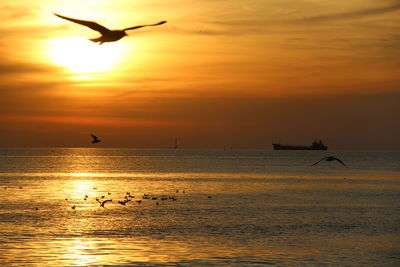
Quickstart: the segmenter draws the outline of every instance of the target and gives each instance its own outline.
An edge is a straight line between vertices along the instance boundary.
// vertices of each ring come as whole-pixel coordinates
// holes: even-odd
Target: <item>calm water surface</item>
[[[141,265],[146,266],[262,266],[266,265],[293,266],[400,266],[400,152],[303,151],[223,150],[146,150],[112,149],[0,149],[0,265],[29,266]],[[314,167],[309,166],[326,155],[334,155],[342,159],[350,168],[345,168],[336,162],[322,162]],[[101,208],[96,198],[100,200],[113,199]],[[124,205],[117,203],[126,199],[132,200]],[[145,193],[149,199],[142,199]]]

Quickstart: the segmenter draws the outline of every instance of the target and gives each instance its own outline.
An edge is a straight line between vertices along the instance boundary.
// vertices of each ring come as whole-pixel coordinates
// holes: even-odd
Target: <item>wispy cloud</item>
[[[339,11],[339,7],[343,10],[344,5],[335,5],[328,3],[330,1],[324,1],[320,4],[313,4],[309,2],[300,1],[295,4],[288,5],[283,8],[274,7],[273,5],[270,7],[248,6],[246,10],[242,11],[235,9],[225,13],[221,12],[218,16],[208,17],[204,20],[200,17],[195,28],[190,24],[191,27],[169,27],[171,33],[193,34],[206,35],[232,35],[236,36],[254,34],[286,33],[290,32],[299,31],[301,27],[307,26],[307,24],[339,21],[341,20],[359,19],[400,11],[400,1],[395,1],[386,1],[379,4],[372,4],[369,1],[369,8],[359,6],[353,3],[347,7],[348,11]]]
[[[2,21],[13,20],[21,19],[22,18],[26,18],[32,16],[33,12],[32,11],[32,6],[28,7],[30,8],[20,5],[11,5],[7,4],[9,5],[2,5],[1,4],[0,9],[5,11],[7,12],[2,12]]]
[[[6,62],[0,63],[0,75],[20,74],[33,73],[47,73],[54,72],[54,66],[47,65],[22,62],[14,62],[8,61],[10,62]]]
[[[312,22],[319,22],[339,20],[345,20],[349,19],[360,18],[377,15],[393,12],[400,10],[400,3],[396,3],[388,6],[377,7],[375,8],[363,9],[355,11],[344,12],[340,13],[335,13],[319,15],[316,16],[306,17],[295,21]]]

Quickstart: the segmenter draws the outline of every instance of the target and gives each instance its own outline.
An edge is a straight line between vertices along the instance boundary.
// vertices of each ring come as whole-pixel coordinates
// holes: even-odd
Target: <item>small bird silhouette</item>
[[[148,24],[135,26],[127,28],[120,30],[110,30],[107,28],[95,22],[91,21],[82,20],[66,17],[55,13],[53,14],[61,18],[87,27],[93,30],[98,31],[101,35],[101,36],[97,38],[89,39],[90,41],[99,43],[100,45],[104,43],[105,42],[112,42],[120,40],[122,38],[127,35],[125,31],[130,30],[132,30],[144,27],[151,26],[155,26],[164,24],[168,21],[161,21],[157,23],[153,24]]]
[[[105,206],[104,205],[108,202],[112,202],[112,199],[108,199],[103,201],[101,201],[97,198],[96,197],[96,201],[101,205],[99,206],[104,208]]]
[[[339,159],[333,156],[329,156],[325,157],[321,159],[313,164],[311,165],[313,166],[324,160],[328,161],[329,162],[335,160],[337,161],[347,168],[347,167],[342,160]]]
[[[128,202],[132,200],[129,199],[124,199],[126,200],[118,201],[119,204],[124,205]]]
[[[92,139],[93,137],[92,144],[93,144],[101,142],[102,141],[98,139],[98,137],[92,134],[91,135]]]

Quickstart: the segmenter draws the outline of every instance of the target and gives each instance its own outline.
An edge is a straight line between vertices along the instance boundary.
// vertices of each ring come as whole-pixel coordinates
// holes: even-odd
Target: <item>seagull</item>
[[[105,206],[104,205],[108,202],[112,202],[112,199],[108,199],[103,201],[101,201],[97,198],[96,197],[96,201],[101,205],[99,206],[104,208]]]
[[[328,161],[329,162],[335,160],[337,161],[347,168],[347,167],[342,160],[339,159],[333,156],[329,156],[325,157],[321,159],[313,164],[311,165],[313,166],[324,160]]]
[[[126,200],[118,201],[119,204],[124,205],[128,202],[132,200],[129,199],[124,199]]]
[[[101,142],[102,141],[98,139],[98,137],[92,134],[91,135],[92,139],[93,137],[92,144],[93,144]]]
[[[120,40],[122,38],[127,35],[125,31],[130,30],[132,30],[144,27],[151,26],[155,26],[164,24],[168,21],[161,21],[157,23],[153,24],[138,25],[138,26],[131,27],[120,30],[111,30],[95,22],[91,21],[82,20],[66,17],[55,13],[53,14],[63,19],[68,20],[75,23],[80,24],[89,28],[93,30],[98,31],[101,35],[101,36],[97,38],[89,39],[90,41],[99,43],[99,45],[103,44],[105,42],[112,42]]]

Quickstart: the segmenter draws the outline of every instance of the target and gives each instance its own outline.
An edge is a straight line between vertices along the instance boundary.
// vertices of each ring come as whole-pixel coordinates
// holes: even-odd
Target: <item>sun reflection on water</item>
[[[71,180],[73,192],[74,192],[77,194],[83,194],[91,190],[94,186],[94,182],[91,180],[73,180],[72,182]]]
[[[95,173],[81,172],[77,173],[69,173],[68,176],[75,177],[97,177],[102,174]]]
[[[144,240],[141,239],[135,240],[128,238],[127,241],[120,239],[109,239],[75,238],[74,239],[60,240],[54,243],[55,247],[61,248],[63,256],[61,260],[63,263],[68,262],[69,265],[78,266],[84,266],[102,264],[106,263],[111,264],[127,264],[152,262],[156,262],[160,263],[179,260],[179,258],[169,253],[169,249],[173,248],[185,255],[189,256],[191,252],[189,248],[180,242],[166,242],[148,239]],[[59,244],[61,240],[63,244]]]
[[[68,261],[69,259],[73,265],[83,266],[96,263],[98,259],[98,255],[93,254],[93,253],[95,242],[90,241],[82,238],[77,238],[65,243],[65,247],[66,249],[65,253],[65,257]]]

